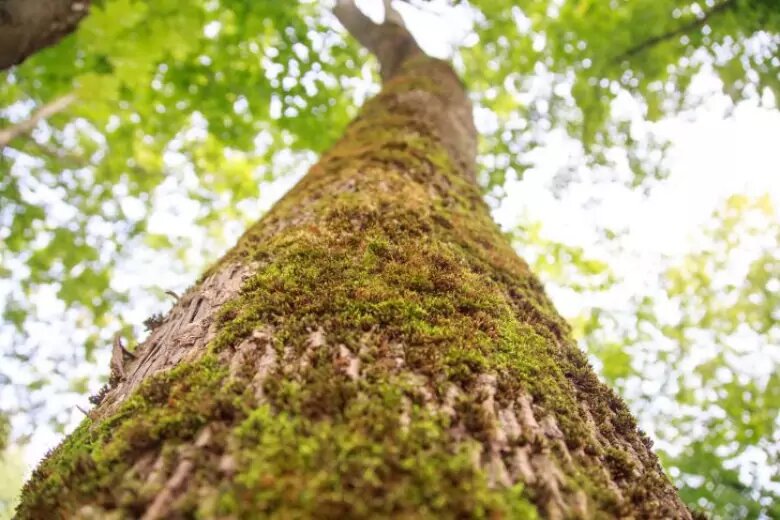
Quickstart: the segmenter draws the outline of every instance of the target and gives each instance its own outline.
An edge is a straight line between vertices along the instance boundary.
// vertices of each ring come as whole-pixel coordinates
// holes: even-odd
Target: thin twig
[[[26,120],[5,129],[0,130],[0,150],[6,147],[15,139],[25,134],[29,133],[41,122],[66,109],[72,103],[76,100],[76,94],[70,93],[41,106]]]
[[[688,33],[701,27],[709,21],[716,15],[723,12],[736,5],[736,0],[726,0],[705,13],[705,15],[687,24],[667,33],[653,37],[633,47],[616,58],[615,61],[619,63],[656,45]]]

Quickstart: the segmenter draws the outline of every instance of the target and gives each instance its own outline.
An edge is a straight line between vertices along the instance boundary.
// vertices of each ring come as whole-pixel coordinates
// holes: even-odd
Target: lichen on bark
[[[449,65],[413,51],[386,79],[382,93],[368,102],[342,138],[268,214],[245,233],[236,246],[203,277],[141,349],[127,379],[111,390],[92,416],[41,464],[25,488],[19,518],[34,518],[53,510],[63,517],[304,517],[513,518],[690,517],[623,402],[599,381],[535,277],[494,224],[474,180],[475,133],[467,93]]]

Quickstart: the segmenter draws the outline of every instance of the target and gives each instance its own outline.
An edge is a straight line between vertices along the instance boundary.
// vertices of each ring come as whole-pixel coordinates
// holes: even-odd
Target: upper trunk
[[[449,64],[423,56],[415,44],[390,59],[381,56],[385,86],[380,94],[366,104],[338,144],[179,301],[163,323],[138,350],[137,360],[115,372],[112,387],[86,421],[39,466],[24,492],[18,517],[103,517],[110,511],[147,518],[204,517],[460,517],[597,517],[690,518],[623,402],[597,379],[537,280],[493,223],[474,180],[476,135],[467,94]]]
[[[0,0],[0,71],[22,62],[32,54],[55,43],[76,29],[77,25],[86,14],[91,0]]]

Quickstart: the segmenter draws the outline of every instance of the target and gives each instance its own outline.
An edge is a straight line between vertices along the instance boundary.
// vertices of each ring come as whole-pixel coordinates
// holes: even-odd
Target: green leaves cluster
[[[38,299],[53,292],[65,310],[76,312],[82,329],[86,331],[86,360],[93,360],[93,351],[122,323],[121,310],[128,295],[112,286],[113,272],[139,248],[173,249],[194,256],[195,242],[148,228],[149,219],[160,208],[160,189],[176,186],[179,199],[198,202],[195,223],[212,232],[218,244],[223,237],[225,221],[243,221],[258,216],[251,210],[258,197],[260,183],[286,173],[292,168],[273,158],[321,151],[334,141],[355,110],[347,80],[361,59],[355,45],[335,33],[319,2],[200,1],[196,2],[111,0],[95,4],[76,33],[3,75],[0,90],[0,127],[12,127],[61,96],[75,94],[78,100],[40,125],[33,133],[13,140],[0,154],[0,309],[4,321],[15,328],[13,344],[0,353],[6,359],[39,366],[27,332],[42,319]],[[219,253],[212,249],[201,252],[200,268]],[[53,360],[73,359],[66,344]],[[8,384],[25,386],[10,371]]]
[[[617,108],[636,105],[643,121],[654,121],[697,105],[703,95],[688,89],[699,71],[714,69],[733,102],[768,94],[780,100],[780,12],[776,1],[713,0],[694,2],[682,0],[568,0],[564,1],[532,0],[520,3],[502,0],[472,0],[472,4],[479,12],[476,30],[479,42],[461,51],[465,71],[479,70],[481,74],[466,74],[471,88],[481,104],[495,114],[496,122],[486,135],[483,151],[491,160],[486,162],[485,181],[500,186],[508,171],[520,177],[528,167],[527,152],[544,144],[553,130],[561,129],[580,140],[590,162],[614,168],[620,162],[609,155],[615,153],[629,161],[633,175],[631,184],[640,185],[665,174],[648,156],[645,131]]]
[[[780,259],[776,256],[780,246],[780,222],[767,196],[753,201],[743,196],[732,196],[717,217],[717,225],[707,231],[719,247],[694,251],[680,264],[669,269],[664,277],[666,296],[680,311],[679,319],[667,322],[647,315],[642,321],[660,332],[677,346],[660,360],[673,366],[694,366],[668,381],[679,407],[685,411],[670,422],[677,435],[692,439],[679,455],[666,457],[667,464],[677,467],[682,474],[701,476],[705,482],[700,487],[687,486],[683,494],[689,502],[706,504],[725,516],[754,518],[762,515],[777,516],[780,497],[766,485],[768,476],[776,487],[780,482],[780,449],[780,374],[774,369],[780,361],[776,346],[780,344]],[[697,435],[697,427],[704,427],[704,435]]]
[[[578,249],[546,239],[537,226],[524,230],[515,237],[527,248],[530,240],[532,266],[555,291],[574,290],[582,303],[578,315],[570,318],[584,347],[593,356],[602,376],[638,411],[640,423],[650,427],[662,460],[679,486],[685,502],[710,512],[716,518],[756,518],[777,516],[780,450],[780,377],[776,371],[780,358],[776,347],[780,342],[780,262],[776,254],[780,247],[780,219],[767,196],[755,198],[735,194],[719,209],[691,252],[679,259],[665,259],[658,281],[651,280],[641,294],[634,292],[626,302],[621,280],[612,274],[609,266],[582,255]]]
[[[237,218],[238,211],[216,214],[210,206],[224,196],[235,202],[258,196],[258,182],[266,176],[270,157],[281,150],[321,151],[336,138],[353,110],[351,100],[342,94],[340,75],[358,59],[354,48],[331,36],[316,2],[190,2],[185,8],[177,1],[148,2],[115,0],[97,4],[75,34],[6,75],[6,83],[0,90],[0,125],[12,125],[37,108],[67,93],[75,93],[79,99],[33,135],[18,138],[3,152],[1,185],[4,254],[22,261],[31,272],[22,289],[28,293],[36,284],[57,282],[77,267],[80,273],[79,287],[93,289],[85,292],[62,289],[58,294],[68,305],[81,304],[101,314],[108,309],[94,305],[94,299],[113,300],[109,292],[110,261],[97,261],[106,247],[116,257],[125,241],[144,231],[155,189],[168,177],[176,176],[165,154],[178,156],[177,170],[190,170],[198,182],[187,194],[203,202],[202,223],[219,218]],[[112,228],[99,244],[89,227],[97,221]],[[123,197],[139,200],[141,211],[128,212],[117,200]],[[45,190],[63,207],[60,211],[34,197]],[[61,269],[52,274],[54,263],[61,263]]]

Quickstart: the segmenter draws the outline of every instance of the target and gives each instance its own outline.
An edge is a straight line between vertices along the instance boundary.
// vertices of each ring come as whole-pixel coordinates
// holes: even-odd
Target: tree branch
[[[353,0],[338,0],[333,10],[334,14],[351,35],[357,39],[364,47],[377,57],[380,64],[382,79],[386,81],[398,72],[402,63],[411,56],[423,53],[413,37],[406,27],[401,16],[391,5],[391,0],[383,0],[385,9],[385,21],[381,24],[376,24],[360,11]]]
[[[8,128],[0,130],[0,151],[7,146],[15,139],[21,136],[29,133],[42,121],[64,110],[77,99],[74,93],[70,93],[45,104],[37,109],[28,119]]]
[[[393,8],[392,4],[392,0],[383,0],[384,10],[384,23],[392,23],[398,25],[402,27],[406,27],[405,23],[399,12]]]
[[[378,26],[357,7],[353,0],[338,0],[332,11],[339,21],[352,36],[363,46],[371,52],[374,52],[375,39],[373,35]]]
[[[621,62],[634,56],[658,44],[686,34],[703,26],[715,16],[735,6],[737,0],[725,0],[725,1],[706,12],[703,16],[667,33],[653,37],[633,47],[616,58],[615,62]]]

